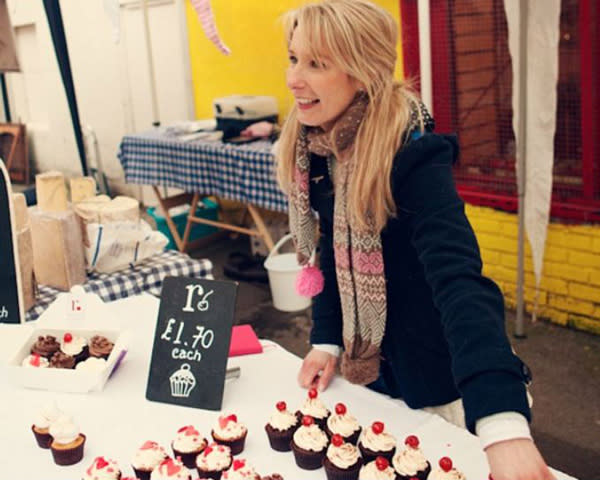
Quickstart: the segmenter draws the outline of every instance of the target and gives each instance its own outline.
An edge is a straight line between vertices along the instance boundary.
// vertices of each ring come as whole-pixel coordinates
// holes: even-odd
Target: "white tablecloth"
[[[102,391],[86,394],[70,394],[24,389],[8,384],[4,376],[0,380],[0,478],[14,480],[41,478],[48,480],[79,480],[83,471],[99,455],[115,459],[126,476],[134,474],[129,463],[137,447],[147,440],[155,440],[170,450],[170,443],[179,427],[192,424],[208,436],[219,413],[146,401],[145,390],[159,299],[145,294],[108,304],[113,318],[119,319],[133,334],[127,357]],[[326,480],[324,470],[309,472],[296,467],[292,453],[275,452],[269,446],[264,427],[277,401],[285,400],[290,408],[296,409],[306,397],[306,391],[299,388],[296,382],[300,359],[273,343],[264,341],[265,349],[262,354],[230,358],[229,366],[241,366],[241,378],[226,382],[222,411],[236,414],[249,430],[245,449],[241,456],[253,464],[261,475],[278,472],[287,480]],[[382,420],[401,445],[408,434],[419,436],[423,451],[434,466],[441,456],[449,456],[469,480],[488,479],[488,466],[477,438],[433,415],[409,409],[402,401],[392,399],[337,378],[321,396],[326,405],[332,409],[336,402],[342,401],[364,426],[376,420]],[[87,437],[84,459],[78,465],[60,468],[53,463],[51,451],[38,448],[30,428],[39,406],[49,400],[55,400],[60,408],[74,417]],[[4,363],[9,352],[23,335],[16,326],[4,326],[0,331],[0,360]],[[559,480],[573,478],[555,471]]]

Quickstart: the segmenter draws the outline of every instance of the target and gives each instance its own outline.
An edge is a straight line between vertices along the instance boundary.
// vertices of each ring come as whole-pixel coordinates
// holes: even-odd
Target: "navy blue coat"
[[[503,296],[497,285],[481,274],[482,264],[476,238],[464,212],[464,204],[457,193],[452,174],[452,166],[458,157],[458,146],[455,137],[427,133],[401,149],[395,157],[391,176],[392,188],[397,207],[397,217],[389,220],[381,235],[387,290],[387,324],[382,346],[382,374],[392,396],[401,397],[412,408],[441,405],[463,397],[467,426],[472,433],[477,420],[492,414],[507,411],[520,412],[530,421],[525,385],[529,378],[528,369],[512,351],[505,331]],[[319,242],[321,268],[325,278],[325,290],[314,299],[311,344],[326,343],[342,345],[342,317],[332,248],[333,188],[328,172],[325,158],[313,155],[311,161],[311,206],[319,215],[321,235]]]

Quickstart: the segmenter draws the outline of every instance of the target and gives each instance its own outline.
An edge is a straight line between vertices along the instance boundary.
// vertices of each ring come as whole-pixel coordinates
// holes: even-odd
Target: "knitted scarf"
[[[386,321],[386,287],[380,234],[372,228],[359,231],[350,227],[348,207],[348,189],[353,167],[352,154],[346,160],[336,162],[336,173],[332,179],[335,189],[333,239],[336,274],[342,310],[344,351],[341,363],[341,370],[344,377],[353,383],[366,384],[376,380],[379,374],[381,342],[384,334]],[[316,221],[310,209],[309,188],[310,153],[328,157],[332,155],[329,136],[320,129],[302,127],[296,146],[296,163],[289,205],[290,228],[293,235],[300,264],[306,264],[315,246]],[[358,94],[336,123],[337,134],[335,140],[337,148],[341,152],[351,147],[369,102],[366,94]]]

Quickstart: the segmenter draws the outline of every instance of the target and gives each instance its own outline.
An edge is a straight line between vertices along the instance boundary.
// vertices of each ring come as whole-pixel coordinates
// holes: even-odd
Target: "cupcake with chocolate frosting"
[[[38,338],[31,348],[31,353],[40,355],[40,356],[50,360],[54,353],[59,350],[60,346],[55,336],[50,335],[44,336],[38,336]]]
[[[92,357],[108,359],[109,356],[113,349],[114,344],[105,337],[99,335],[95,335],[90,339],[89,346],[89,353]]]
[[[335,412],[328,417],[325,430],[330,438],[335,434],[341,435],[345,441],[356,445],[361,431],[362,430],[358,421],[354,416],[348,413],[346,405],[342,403],[337,403],[335,406]]]
[[[396,452],[392,460],[392,464],[397,474],[399,480],[409,480],[413,479],[426,480],[431,470],[431,466],[425,457],[419,446],[419,439],[414,435],[410,435],[405,440],[406,448]]]
[[[343,437],[339,434],[333,434],[331,442],[327,450],[326,456],[323,462],[328,480],[357,480],[362,463],[362,460],[358,449],[354,444],[344,441]]]
[[[314,470],[321,468],[326,452],[328,442],[328,438],[325,432],[319,428],[312,417],[307,415],[302,418],[302,424],[295,432],[292,439],[291,446],[297,464],[300,468],[308,470]]]
[[[73,369],[75,366],[75,358],[72,356],[65,353],[61,351],[58,351],[51,357],[49,367],[52,368]]]
[[[288,410],[286,402],[281,401],[276,403],[276,409],[271,416],[269,422],[265,425],[265,429],[271,446],[275,451],[286,452],[291,450],[290,444],[293,435],[299,423],[297,416]]]

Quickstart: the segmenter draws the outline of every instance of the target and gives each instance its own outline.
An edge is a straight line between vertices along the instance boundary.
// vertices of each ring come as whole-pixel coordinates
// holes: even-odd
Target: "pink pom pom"
[[[306,297],[314,297],[322,291],[324,287],[324,278],[322,272],[315,266],[305,265],[299,273],[296,280],[296,292],[300,295]]]

